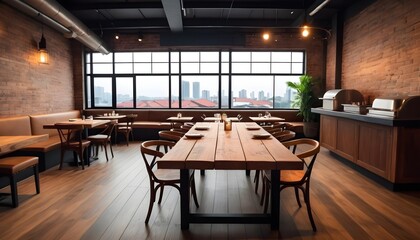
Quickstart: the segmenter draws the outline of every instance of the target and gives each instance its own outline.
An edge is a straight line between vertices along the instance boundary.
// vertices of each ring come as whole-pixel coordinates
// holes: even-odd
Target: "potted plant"
[[[299,108],[299,113],[297,114],[303,116],[304,128],[304,136],[314,138],[318,136],[319,125],[318,121],[319,115],[311,112],[311,108],[316,106],[319,101],[317,97],[316,98],[313,90],[314,82],[311,75],[303,75],[299,78],[299,82],[294,82],[288,81],[287,86],[297,91],[295,98],[292,103],[292,107],[296,107]]]

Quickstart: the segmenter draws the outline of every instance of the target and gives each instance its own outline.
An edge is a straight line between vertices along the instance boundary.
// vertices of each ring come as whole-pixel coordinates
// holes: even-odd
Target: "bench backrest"
[[[62,121],[67,121],[72,118],[80,118],[80,111],[76,110],[72,111],[48,114],[36,115],[30,115],[30,119],[32,132],[32,135],[49,134],[50,137],[58,135],[58,133],[56,129],[44,129],[43,126],[47,124],[53,124]]]
[[[31,135],[31,127],[30,120],[29,116],[22,116],[20,117],[12,117],[0,119],[0,136],[18,136]]]

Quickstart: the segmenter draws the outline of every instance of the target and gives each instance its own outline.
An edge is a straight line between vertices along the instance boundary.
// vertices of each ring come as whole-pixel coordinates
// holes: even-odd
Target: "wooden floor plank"
[[[15,209],[10,208],[9,186],[0,190],[0,239],[201,239],[381,239],[416,239],[420,234],[420,192],[391,192],[342,163],[326,150],[322,148],[314,167],[311,184],[311,201],[314,217],[319,232],[312,232],[305,206],[302,199],[302,208],[298,208],[292,188],[281,192],[280,221],[279,231],[272,231],[269,225],[243,224],[232,225],[212,224],[190,224],[190,229],[184,232],[180,228],[179,191],[167,187],[161,206],[155,205],[148,225],[144,223],[149,203],[149,182],[145,168],[139,152],[139,142],[134,142],[127,146],[122,144],[113,146],[115,157],[106,163],[104,153],[100,152],[99,159],[84,170],[66,165],[60,172],[56,167],[40,174],[41,194],[36,194],[32,177],[18,183],[20,206]],[[191,204],[192,211],[201,212],[234,212],[245,213],[262,211],[259,201],[260,195],[254,193],[253,173],[247,177],[243,171],[209,171],[203,177],[196,171],[196,182],[200,209]]]

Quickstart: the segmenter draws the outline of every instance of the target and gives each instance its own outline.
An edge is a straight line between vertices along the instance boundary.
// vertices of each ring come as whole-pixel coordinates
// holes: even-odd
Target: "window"
[[[117,93],[116,99],[117,103],[116,107],[119,108],[130,108],[134,107],[133,88],[133,77],[116,77],[116,95]]]
[[[136,108],[169,108],[169,80],[168,76],[136,76]]]
[[[264,109],[277,108],[292,108],[291,103],[296,93],[295,91],[287,87],[286,81],[298,81],[299,77],[305,73],[305,51],[232,51],[224,50],[222,51],[173,51],[117,52],[106,55],[98,53],[86,53],[85,60],[86,103],[88,108],[219,108],[224,109],[259,108]]]
[[[110,77],[94,77],[93,80],[94,93],[93,95],[94,103],[94,107],[112,107],[112,99],[113,101],[112,94],[112,78]]]

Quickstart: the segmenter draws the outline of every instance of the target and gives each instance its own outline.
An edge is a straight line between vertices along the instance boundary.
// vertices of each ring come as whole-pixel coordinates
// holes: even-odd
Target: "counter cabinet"
[[[321,113],[320,134],[320,141],[322,146],[361,167],[385,179],[391,183],[393,187],[398,187],[398,184],[411,184],[420,185],[420,176],[419,172],[420,166],[420,127],[411,125],[405,126],[399,124],[396,126],[383,125],[376,123],[371,123],[347,118],[345,112],[341,118],[334,112],[334,116]]]

